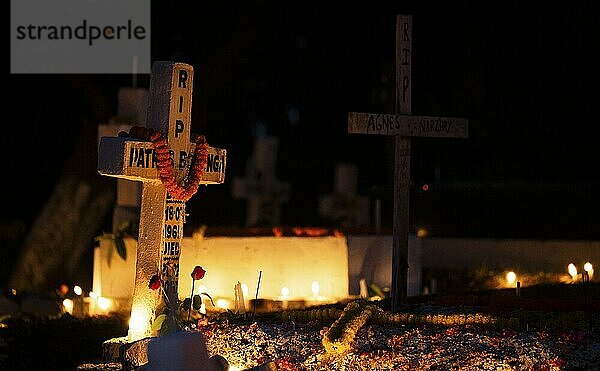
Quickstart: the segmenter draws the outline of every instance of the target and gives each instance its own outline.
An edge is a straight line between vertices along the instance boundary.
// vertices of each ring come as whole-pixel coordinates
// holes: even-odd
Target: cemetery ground
[[[600,283],[541,285],[522,288],[520,297],[516,296],[514,289],[492,290],[410,297],[407,303],[396,316],[387,311],[374,313],[363,326],[346,326],[344,342],[348,347],[346,352],[327,351],[322,340],[348,303],[342,303],[305,310],[263,313],[257,312],[254,318],[238,316],[228,313],[214,314],[186,331],[201,331],[205,337],[209,355],[222,355],[231,365],[243,370],[269,363],[278,370],[356,370],[364,369],[397,370],[455,369],[460,370],[599,370],[600,363]],[[136,369],[129,364],[102,363],[102,343],[106,340],[127,335],[127,318],[119,315],[77,318],[67,314],[50,315],[42,309],[50,302],[37,297],[7,294],[2,297],[4,307],[14,302],[16,311],[1,318],[0,335],[0,370]],[[373,305],[388,310],[391,303],[385,299],[377,302],[363,302],[367,306]]]

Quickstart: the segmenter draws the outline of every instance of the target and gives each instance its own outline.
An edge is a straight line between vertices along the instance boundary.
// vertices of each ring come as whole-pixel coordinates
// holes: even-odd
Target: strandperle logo
[[[150,0],[11,0],[11,73],[84,73],[88,74],[101,73],[150,73]]]
[[[144,26],[134,26],[133,21],[129,18],[126,25],[110,26],[105,26],[89,25],[87,20],[84,19],[81,25],[73,28],[72,26],[36,25],[22,25],[16,27],[17,37],[18,40],[71,40],[75,39],[82,40],[87,40],[89,46],[92,46],[94,41],[102,38],[106,40],[131,40],[133,39],[142,40],[146,38],[146,30]]]

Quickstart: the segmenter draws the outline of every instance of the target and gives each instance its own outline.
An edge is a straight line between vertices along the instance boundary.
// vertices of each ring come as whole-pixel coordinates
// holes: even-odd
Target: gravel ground
[[[579,330],[567,332],[495,330],[465,326],[458,327],[424,326],[413,327],[402,325],[393,328],[367,324],[358,332],[353,345],[353,351],[342,356],[329,356],[325,354],[321,341],[324,327],[316,322],[303,325],[292,323],[257,323],[237,324],[226,322],[208,325],[199,329],[205,334],[210,355],[220,354],[241,370],[253,367],[269,361],[275,361],[279,368],[285,370],[503,370],[600,370],[600,339],[598,335]]]
[[[585,370],[600,370],[600,301],[600,285],[591,286],[587,296],[576,284],[531,288],[526,297],[516,300],[510,293],[496,292],[476,295],[427,298],[427,304],[418,301],[406,307],[406,313],[414,315],[422,321],[369,322],[358,331],[349,353],[339,356],[332,356],[325,353],[322,343],[323,334],[339,315],[330,309],[342,310],[346,304],[337,305],[316,316],[259,314],[251,321],[224,313],[192,331],[201,331],[205,336],[210,355],[220,355],[241,371],[269,362],[275,362],[280,370]],[[101,364],[102,341],[127,334],[127,318],[117,316],[76,318],[66,315],[56,319],[21,316],[6,317],[0,323],[0,370],[73,370],[85,364],[84,370],[120,370],[121,364]],[[514,322],[503,322],[495,327],[475,324],[479,322],[436,321],[436,314],[452,318],[457,314],[474,319],[483,319],[488,315],[519,320],[516,327]],[[584,306],[582,298],[591,298]]]

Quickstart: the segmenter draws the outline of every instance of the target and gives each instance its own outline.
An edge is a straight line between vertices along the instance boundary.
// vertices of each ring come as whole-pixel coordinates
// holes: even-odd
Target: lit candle
[[[89,297],[90,301],[89,302],[89,306],[88,311],[90,315],[95,315],[97,310],[96,308],[98,295],[95,292],[91,291],[89,293]]]
[[[360,296],[361,298],[365,299],[369,297],[367,284],[365,279],[361,279],[359,280]]]
[[[515,283],[516,279],[516,275],[515,272],[511,271],[509,271],[506,275],[506,280],[508,285],[511,286]]]
[[[568,266],[568,271],[569,275],[571,275],[573,281],[575,281],[577,277],[578,274],[576,266],[572,263],[571,262]]]
[[[241,283],[238,281],[234,288],[234,309],[236,313],[241,314],[245,314],[246,310],[245,307],[244,296],[244,292],[243,292]]]
[[[216,305],[217,307],[225,310],[228,309],[229,305],[229,302],[227,300],[223,299],[219,299],[216,301]]]
[[[589,261],[584,264],[584,271],[588,273],[589,279],[590,281],[591,279],[592,281],[594,272],[593,266]]]
[[[62,303],[62,304],[64,308],[67,313],[72,314],[73,312],[73,307],[74,305],[73,300],[69,299],[64,299]]]
[[[313,281],[311,287],[312,292],[314,297],[318,297],[319,295],[320,290],[320,286],[318,282],[317,281]]]
[[[77,285],[76,284],[73,288],[73,292],[74,292],[76,296],[73,305],[72,314],[77,317],[83,317],[84,313],[84,305],[82,295],[83,291],[81,287]]]
[[[281,291],[281,295],[280,299],[283,301],[283,309],[287,309],[288,305],[289,296],[290,292],[289,288],[285,287],[282,287]]]
[[[98,297],[97,300],[97,305],[100,310],[104,313],[106,313],[110,308],[111,304],[111,300],[107,298],[103,297]]]

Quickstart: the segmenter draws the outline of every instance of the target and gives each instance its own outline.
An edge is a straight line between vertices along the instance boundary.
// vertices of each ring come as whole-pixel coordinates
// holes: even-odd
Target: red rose
[[[202,279],[205,275],[206,271],[200,266],[195,266],[194,270],[192,271],[191,276],[194,280],[198,280]]]
[[[161,284],[160,278],[158,274],[154,274],[156,275],[153,275],[149,282],[149,283],[148,287],[153,290],[158,290],[156,289],[160,288]]]

